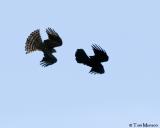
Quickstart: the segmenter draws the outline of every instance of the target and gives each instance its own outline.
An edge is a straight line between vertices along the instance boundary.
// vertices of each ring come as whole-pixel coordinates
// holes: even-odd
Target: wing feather
[[[54,31],[56,30],[49,28],[48,28],[47,27],[46,32],[48,36],[48,40],[45,40],[46,43],[50,43],[47,45],[51,45],[49,46],[54,48],[55,47],[57,47],[62,45],[62,40],[58,34],[58,33]]]
[[[101,62],[108,61],[109,58],[105,50],[103,49],[99,46],[95,44],[94,45],[93,43],[92,48],[95,54],[95,56],[92,56]]]
[[[42,44],[43,46],[42,40],[40,34],[40,30],[38,29],[34,31],[29,35],[25,44],[25,48],[26,54],[27,54],[34,51],[39,50],[43,49],[42,48]]]

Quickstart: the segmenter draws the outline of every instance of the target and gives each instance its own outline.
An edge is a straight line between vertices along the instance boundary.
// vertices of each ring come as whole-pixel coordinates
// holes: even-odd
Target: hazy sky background
[[[145,122],[150,123],[156,123],[160,125],[159,119],[160,119],[160,27],[160,0],[93,0],[42,0],[13,0],[0,0],[0,13],[1,19],[0,27],[1,45],[0,56],[1,60],[0,69],[0,128],[127,128],[129,124],[134,122],[141,123]],[[24,50],[26,39],[30,33],[36,29],[41,29],[42,39],[48,38],[45,32],[46,27],[51,27],[55,29],[63,39],[63,47],[56,48],[57,52],[55,55],[58,59],[57,63],[46,68],[40,67],[39,62],[43,56],[42,52],[37,52],[26,55]],[[77,48],[84,48],[88,55],[92,55],[93,53],[91,46],[92,43],[96,43],[106,50],[110,58],[109,62],[103,64],[107,73],[103,75],[92,75],[88,73],[90,68],[76,63],[74,55]]]

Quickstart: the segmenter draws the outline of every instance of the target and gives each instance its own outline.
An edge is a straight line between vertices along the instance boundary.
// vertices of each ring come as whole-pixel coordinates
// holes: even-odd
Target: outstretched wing
[[[40,66],[41,65],[44,67],[51,65],[57,62],[56,56],[55,58],[52,54],[53,53],[44,53],[44,57],[43,58],[40,62]]]
[[[75,60],[76,58],[77,63],[81,63],[88,66],[91,66],[90,58],[87,56],[86,52],[82,49],[77,49],[76,53],[75,54],[75,58],[76,56]]]
[[[94,45],[93,43],[92,48],[95,54],[96,55],[91,57],[95,57],[93,58],[99,61],[102,62],[108,61],[109,58],[107,54],[104,49],[103,49],[99,46],[95,44]]]
[[[53,48],[56,47],[63,45],[62,44],[62,40],[58,34],[58,33],[53,30],[55,29],[48,28],[47,27],[46,32],[48,36],[48,40],[45,40],[46,44],[47,42],[49,46]]]
[[[25,44],[25,48],[26,54],[37,50],[41,50],[42,48],[42,44],[43,46],[42,41],[40,34],[40,30],[38,29],[34,31],[29,35]]]

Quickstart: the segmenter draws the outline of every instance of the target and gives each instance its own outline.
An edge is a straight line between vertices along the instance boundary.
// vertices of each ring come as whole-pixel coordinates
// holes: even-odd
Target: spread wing
[[[88,66],[91,66],[90,58],[87,56],[86,52],[82,49],[77,49],[76,53],[75,54],[75,58],[76,56],[75,60],[76,58],[77,63],[81,63]]]
[[[37,50],[41,50],[42,48],[42,44],[43,46],[42,41],[40,34],[40,30],[38,29],[34,31],[29,35],[25,44],[25,48],[26,54]]]
[[[109,61],[108,60],[109,58],[107,54],[104,49],[103,49],[99,46],[95,44],[94,45],[93,43],[92,48],[95,54],[96,55],[92,57],[95,57],[93,58],[100,61],[101,62]]]
[[[47,27],[46,32],[48,36],[48,40],[45,41],[48,43],[49,43],[50,47],[54,47],[52,48],[57,47],[62,45],[62,40],[58,34],[58,33],[53,30],[55,29],[48,28]]]
[[[53,53],[44,53],[44,57],[43,58],[40,62],[40,66],[41,65],[44,67],[51,65],[57,62],[56,56],[55,58],[52,54]]]

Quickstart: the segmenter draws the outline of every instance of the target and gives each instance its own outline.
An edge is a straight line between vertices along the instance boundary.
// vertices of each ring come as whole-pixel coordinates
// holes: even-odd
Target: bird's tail
[[[76,53],[75,54],[76,59],[77,63],[82,63],[86,65],[90,64],[89,63],[90,58],[89,60],[89,58],[83,49],[77,49]]]

